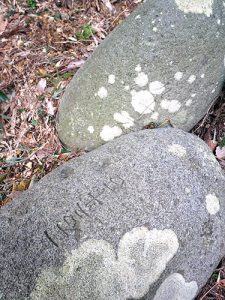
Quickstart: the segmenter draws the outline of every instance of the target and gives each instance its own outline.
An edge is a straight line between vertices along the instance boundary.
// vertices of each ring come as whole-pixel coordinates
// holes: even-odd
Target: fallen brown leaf
[[[217,148],[216,146],[216,156],[218,159],[222,159],[225,158],[225,147],[222,147],[222,149],[219,145]]]
[[[7,19],[4,19],[4,17],[1,13],[0,18],[0,35],[5,31],[6,27],[7,27],[8,21]]]

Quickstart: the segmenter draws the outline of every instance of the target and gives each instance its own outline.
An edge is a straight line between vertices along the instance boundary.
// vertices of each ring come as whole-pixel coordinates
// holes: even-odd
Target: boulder
[[[69,161],[46,176],[12,203],[2,209],[0,213],[0,300],[7,300],[81,300],[85,299],[102,300],[148,299],[153,300],[174,299],[191,300],[205,283],[224,254],[225,249],[224,238],[225,214],[225,179],[218,163],[205,144],[197,137],[177,129],[163,128],[131,133],[115,140],[81,157]]]
[[[168,118],[174,126],[189,131],[204,115],[213,101],[220,91],[224,78],[225,28],[224,22],[225,12],[225,6],[223,0],[200,0],[196,1],[182,0],[147,0],[142,4],[98,46],[92,56],[76,74],[66,90],[61,100],[58,118],[58,132],[61,139],[68,147],[76,149],[92,149],[123,134],[140,129],[152,122],[157,123],[164,123]]]

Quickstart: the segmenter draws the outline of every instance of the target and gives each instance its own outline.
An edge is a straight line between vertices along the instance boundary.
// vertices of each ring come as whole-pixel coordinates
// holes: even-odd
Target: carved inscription
[[[72,215],[65,215],[67,216],[63,216],[62,220],[56,224],[54,232],[54,234],[50,233],[50,231],[46,230],[45,229],[44,233],[46,237],[54,246],[59,247],[59,238],[60,236],[60,240],[64,238],[69,238],[71,234],[72,235],[73,235],[76,240],[79,241],[80,237],[80,230],[79,219]]]
[[[121,189],[126,189],[126,184],[124,179],[117,175],[110,177],[106,180],[102,182],[101,186],[96,187],[98,188],[93,188],[85,194],[81,195],[81,194],[76,195],[76,200],[74,204],[74,209],[70,215],[66,215],[61,218],[51,230],[49,229],[45,230],[44,234],[50,243],[56,247],[60,247],[65,243],[66,239],[72,238],[79,242],[80,238],[80,223],[82,219],[90,219],[96,222],[102,223],[102,221],[97,217],[96,212],[100,210],[102,205],[104,205],[104,201],[107,197],[107,194],[114,192],[115,196],[115,201],[118,197],[118,194]],[[110,206],[107,210],[111,211]]]

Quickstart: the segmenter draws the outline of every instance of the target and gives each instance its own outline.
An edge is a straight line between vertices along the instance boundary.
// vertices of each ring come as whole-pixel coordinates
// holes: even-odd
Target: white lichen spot
[[[93,126],[89,126],[88,129],[88,130],[91,134],[94,133],[94,127]]]
[[[196,93],[192,93],[191,96],[192,98],[196,97]]]
[[[137,72],[141,72],[141,67],[139,63],[135,68],[136,73]]]
[[[108,76],[108,83],[110,84],[114,84],[115,82],[115,75],[111,74]]]
[[[138,15],[134,18],[137,19],[141,19],[141,17],[142,16]]]
[[[182,79],[183,75],[183,73],[181,72],[177,72],[177,74],[176,72],[174,76],[175,80],[179,80],[178,81]]]
[[[108,95],[108,93],[105,87],[101,87],[98,91],[97,94],[101,99],[106,98]]]
[[[141,114],[147,114],[153,112],[155,107],[155,103],[153,95],[148,91],[146,90],[135,92],[137,91],[131,91],[132,99],[131,103],[135,111]]]
[[[158,31],[157,27],[153,27],[153,31],[156,32]]]
[[[170,25],[172,29],[173,28],[176,26],[172,24]]]
[[[215,93],[215,87],[211,92],[211,93]]]
[[[154,112],[151,116],[151,119],[156,120],[158,120],[159,116],[159,113],[158,112]]]
[[[38,278],[34,289],[31,294],[31,300],[47,300],[50,294],[53,300],[69,299],[73,299],[80,300],[86,299],[91,291],[91,299],[105,300],[126,299],[138,299],[143,297],[148,292],[150,285],[158,280],[169,262],[177,252],[179,245],[176,234],[171,229],[159,230],[156,229],[150,230],[143,226],[134,228],[130,231],[124,234],[119,241],[117,254],[114,250],[115,246],[104,240],[90,239],[84,242],[76,249],[71,251],[71,254],[65,254],[66,258],[64,263],[61,267],[48,269],[42,271]]]
[[[168,146],[168,151],[174,155],[180,157],[184,157],[186,154],[186,149],[182,146],[178,144],[173,144]]]
[[[189,80],[187,80],[189,84],[191,84],[196,80],[196,76],[195,75],[191,75],[188,79]]]
[[[191,58],[188,60],[191,62],[194,60]]]
[[[153,300],[192,300],[194,299],[196,295],[198,290],[198,286],[196,281],[186,282],[184,278],[181,274],[177,273],[173,273],[168,277],[166,278],[157,291],[155,297],[154,296]]]
[[[127,129],[133,126],[134,124],[134,119],[130,116],[128,112],[124,111],[121,111],[121,113],[114,113],[114,120],[122,124],[122,126],[126,129]]]
[[[152,24],[155,24],[156,20],[154,20],[153,19]]]
[[[180,109],[181,105],[181,103],[177,100],[169,100],[163,99],[165,100],[162,100],[160,104],[161,108],[168,110],[170,113],[174,113],[178,111]]]
[[[213,1],[215,0],[197,0],[199,1],[193,0],[175,0],[176,3],[179,9],[185,13],[189,13],[204,14],[208,17],[209,17],[212,15],[213,7]]]
[[[149,89],[152,94],[159,95],[163,93],[165,89],[165,88],[164,84],[158,81],[154,81],[149,84]]]
[[[131,86],[127,85],[123,88],[127,91],[131,88],[129,87]]]
[[[185,104],[186,106],[190,106],[192,103],[192,99],[188,99]]]
[[[148,76],[143,72],[139,72],[137,76],[134,80],[137,85],[141,87],[144,87],[148,82]]]
[[[185,188],[185,192],[186,194],[190,194],[191,190],[189,188]]]
[[[203,79],[205,76],[204,72],[203,75],[202,73],[200,77]]]
[[[104,125],[100,134],[101,139],[107,142],[107,141],[111,141],[112,140],[116,137],[120,136],[122,133],[122,131],[120,127],[116,126],[110,127],[112,126],[105,125],[105,127]]]
[[[219,18],[217,21],[218,26],[219,25],[221,24],[221,20]]]
[[[214,194],[210,194],[206,195],[206,206],[207,210],[209,213],[209,214],[213,215],[217,213],[220,209],[220,204],[219,200],[215,194],[213,193]]]

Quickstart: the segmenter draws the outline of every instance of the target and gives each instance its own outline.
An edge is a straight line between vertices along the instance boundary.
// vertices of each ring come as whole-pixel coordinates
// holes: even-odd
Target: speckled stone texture
[[[58,132],[61,139],[68,147],[76,149],[92,149],[124,133],[137,130],[151,122],[160,123],[168,119],[177,127],[188,131],[203,117],[212,102],[220,92],[224,77],[225,31],[224,19],[225,9],[224,0],[200,0],[196,1],[182,0],[146,0],[119,26],[106,38],[80,70],[76,74],[66,90],[61,102],[58,118]]]
[[[33,187],[0,211],[0,300],[62,300],[105,300],[146,299],[153,300],[164,299],[172,293],[179,299],[191,300],[206,281],[224,254],[225,198],[225,180],[219,165],[203,141],[192,135],[177,129],[165,128],[135,132],[114,140],[91,152],[66,163],[49,174]]]

